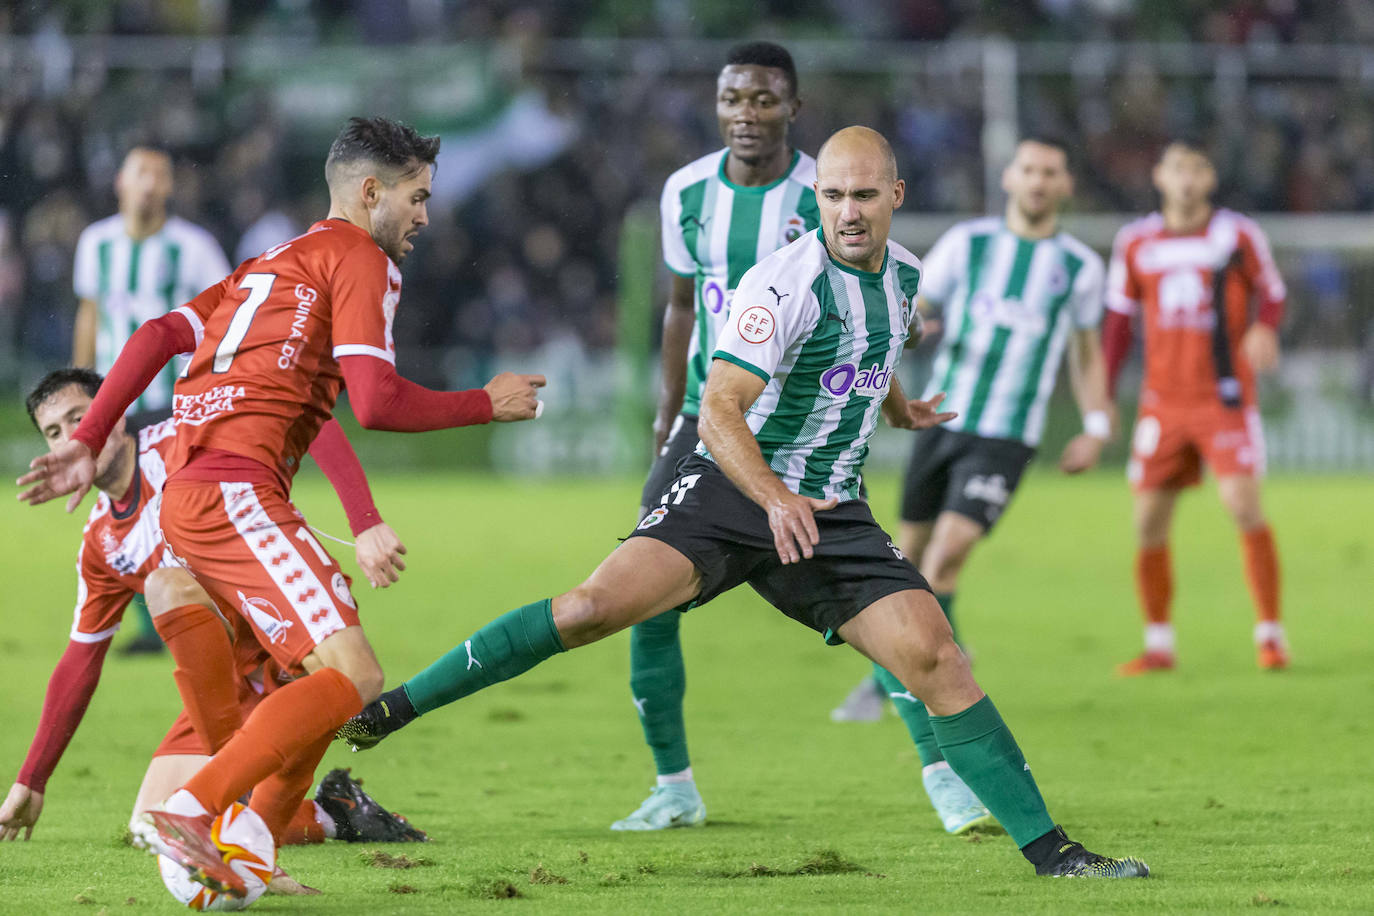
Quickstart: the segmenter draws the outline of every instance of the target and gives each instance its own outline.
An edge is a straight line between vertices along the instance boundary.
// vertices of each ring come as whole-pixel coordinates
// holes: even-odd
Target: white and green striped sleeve
[[[819,319],[819,308],[810,286],[817,276],[815,271],[799,270],[795,260],[780,253],[768,258],[745,273],[735,292],[728,317],[720,332],[714,358],[726,360],[752,372],[768,383],[791,348],[814,329]]]
[[[1085,251],[1083,264],[1075,278],[1071,300],[1071,311],[1074,327],[1082,329],[1099,327],[1103,310],[1105,290],[1105,270],[1102,260],[1095,252]]]
[[[967,259],[968,235],[961,226],[955,226],[943,233],[921,262],[920,297],[935,305],[943,307],[956,290]]]
[[[97,250],[97,243],[89,227],[80,236],[76,247],[73,273],[73,287],[75,295],[81,299],[96,299],[99,293],[99,284]]]
[[[683,238],[681,222],[682,212],[681,190],[673,176],[665,183],[660,202],[660,212],[663,258],[667,267],[676,274],[686,277],[692,277],[696,275],[697,264]]]
[[[232,267],[217,240],[207,231],[202,229],[193,236],[195,240],[191,254],[192,260],[187,276],[190,281],[189,285],[197,293],[217,284],[232,272]]]

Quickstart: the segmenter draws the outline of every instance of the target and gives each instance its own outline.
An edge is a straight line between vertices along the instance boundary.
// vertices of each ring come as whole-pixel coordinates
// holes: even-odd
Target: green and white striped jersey
[[[666,265],[676,274],[695,278],[696,329],[689,346],[686,390],[681,413],[696,417],[715,341],[725,320],[735,288],[746,271],[768,255],[820,225],[814,194],[815,162],[811,157],[796,150],[786,173],[770,185],[750,187],[736,185],[725,177],[726,149],[711,153],[678,170],[666,181],[660,203],[663,254]]]
[[[957,411],[959,416],[944,427],[985,437],[1018,440],[1030,446],[1038,445],[1043,429],[1047,405],[1071,329],[1096,328],[1101,318],[1105,273],[1102,259],[1082,242],[1062,232],[1041,241],[1021,238],[1009,231],[1000,217],[987,217],[956,224],[937,241],[925,259],[921,296],[944,310],[944,332],[925,397],[947,391],[941,410]]]
[[[860,471],[906,340],[922,269],[917,257],[890,240],[881,270],[869,274],[838,264],[829,255],[819,229],[761,261],[742,278],[714,356],[743,367],[767,382],[764,390],[745,416],[768,464],[790,490],[804,497],[859,499]]]
[[[96,371],[106,373],[131,334],[144,322],[165,314],[221,280],[232,270],[217,241],[204,229],[176,216],[169,216],[159,231],[139,241],[128,236],[121,216],[117,214],[89,225],[78,239],[73,276],[74,291],[78,298],[94,300],[97,306]],[[173,360],[133,405],[133,411],[170,407],[177,366]]]

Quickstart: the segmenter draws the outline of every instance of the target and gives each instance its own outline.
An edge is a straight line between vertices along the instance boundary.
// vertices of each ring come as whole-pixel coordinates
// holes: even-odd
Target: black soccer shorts
[[[642,518],[649,509],[658,505],[661,498],[675,478],[677,465],[693,452],[699,440],[698,429],[698,417],[679,413],[666,441],[650,470],[641,493],[639,517]]]
[[[941,511],[956,512],[991,530],[1006,508],[1026,468],[1034,457],[1036,450],[1016,440],[990,438],[935,427],[919,433],[905,474],[900,516],[903,521],[916,523],[933,522]]]
[[[702,589],[689,607],[700,606],[745,581],[768,602],[788,616],[823,634],[830,645],[841,644],[838,628],[880,598],[909,589],[931,590],[926,581],[875,521],[866,501],[850,500],[814,516],[821,537],[812,558],[784,566],[778,557],[765,511],[736,488],[713,461],[693,454],[679,465],[678,474],[629,537],[650,537],[670,545],[691,560],[702,577]]]

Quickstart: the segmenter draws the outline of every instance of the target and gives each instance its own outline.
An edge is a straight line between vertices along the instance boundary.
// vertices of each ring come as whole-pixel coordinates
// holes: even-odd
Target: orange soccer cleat
[[[1173,652],[1154,650],[1144,651],[1140,656],[1118,666],[1116,670],[1118,675],[1124,677],[1131,677],[1174,669],[1176,661]]]
[[[209,816],[193,817],[152,808],[139,816],[139,829],[135,830],[134,844],[154,854],[162,855],[184,867],[189,873],[192,880],[217,893],[239,898],[245,897],[247,893],[245,881],[226,861],[212,834],[212,820]]]
[[[1257,662],[1260,669],[1274,671],[1284,670],[1289,666],[1290,658],[1287,650],[1279,640],[1269,640],[1257,644]]]

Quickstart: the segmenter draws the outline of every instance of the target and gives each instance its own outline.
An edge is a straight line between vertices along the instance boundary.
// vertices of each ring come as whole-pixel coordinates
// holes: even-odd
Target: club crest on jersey
[[[780,234],[780,244],[785,245],[789,244],[795,241],[805,233],[806,229],[805,223],[801,216],[793,214],[784,225]]]
[[[293,621],[283,619],[275,606],[270,600],[259,597],[247,597],[240,590],[237,595],[241,603],[240,608],[241,612],[250,618],[254,624],[273,645],[285,641],[288,629],[293,625]]]
[[[335,571],[331,580],[331,587],[336,597],[343,603],[356,610],[356,605],[347,583],[342,573],[338,571]]]
[[[744,309],[737,321],[737,328],[742,340],[752,344],[762,344],[772,337],[776,328],[776,321],[771,310],[761,305],[755,305]]]
[[[835,366],[823,373],[820,380],[822,389],[835,397],[842,397],[852,393],[873,397],[886,395],[892,376],[892,369],[878,364],[862,367],[847,363]]]

